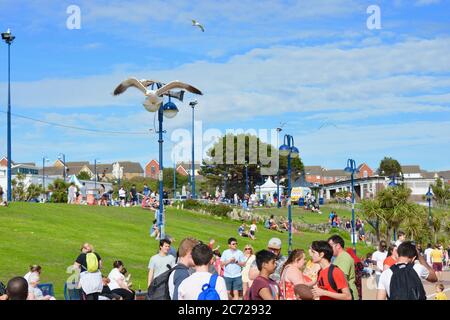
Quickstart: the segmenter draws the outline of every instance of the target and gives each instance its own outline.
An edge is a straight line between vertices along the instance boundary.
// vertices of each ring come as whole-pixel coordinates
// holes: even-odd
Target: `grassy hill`
[[[149,229],[154,216],[153,212],[136,208],[98,207],[55,204],[12,203],[9,207],[0,207],[0,233],[2,237],[0,244],[0,281],[5,283],[14,276],[23,276],[28,270],[29,264],[40,264],[43,268],[41,283],[50,282],[54,284],[55,292],[58,299],[63,299],[64,282],[71,274],[65,271],[71,266],[79,253],[82,242],[91,242],[102,258],[104,267],[103,273],[108,274],[112,267],[112,262],[117,259],[122,260],[131,274],[134,288],[146,290],[147,281],[147,267],[150,257],[158,251],[158,242],[149,236]],[[265,230],[262,225],[258,226],[257,239],[253,241],[247,238],[239,238],[237,234],[238,222],[223,218],[206,216],[169,207],[166,216],[167,223],[166,232],[175,238],[175,248],[182,238],[192,236],[204,241],[214,238],[221,245],[220,250],[228,248],[226,241],[231,236],[237,237],[240,249],[247,243],[251,243],[256,250],[265,248],[269,238],[276,236],[283,240],[283,253],[287,255],[287,242],[288,234]],[[307,249],[313,240],[325,239],[330,235],[306,232],[293,237],[293,247]],[[357,255],[361,255],[371,249],[361,245]]]

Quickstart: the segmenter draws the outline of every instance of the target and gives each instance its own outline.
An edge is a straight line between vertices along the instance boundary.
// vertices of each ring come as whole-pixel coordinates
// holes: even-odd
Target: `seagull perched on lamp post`
[[[173,96],[177,94],[172,92],[169,90],[176,89],[184,89],[192,93],[202,95],[202,92],[198,89],[189,84],[181,82],[177,80],[171,82],[167,84],[164,84],[154,80],[147,80],[145,79],[139,80],[135,78],[130,78],[120,83],[116,88],[112,94],[116,96],[121,94],[131,87],[134,87],[138,89],[143,92],[146,98],[143,104],[146,109],[151,112],[156,112],[160,106],[163,101],[163,95]],[[153,84],[157,84],[158,90],[150,90],[147,88]],[[181,101],[182,99],[182,93],[181,95]]]
[[[195,20],[192,20],[192,26],[196,26],[200,28],[202,31],[203,32],[205,31],[203,26]]]

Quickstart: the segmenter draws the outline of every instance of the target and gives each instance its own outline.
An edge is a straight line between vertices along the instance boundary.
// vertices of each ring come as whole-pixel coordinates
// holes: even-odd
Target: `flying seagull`
[[[203,32],[205,31],[203,26],[195,20],[192,20],[192,26],[196,26],[200,28],[202,31]]]
[[[163,100],[162,95],[171,95],[176,93],[171,92],[172,89],[183,89],[188,91],[192,93],[202,95],[201,91],[189,84],[181,82],[177,80],[171,82],[167,84],[163,84],[157,81],[153,80],[139,80],[135,78],[130,78],[120,83],[116,88],[113,93],[116,96],[121,94],[131,87],[134,87],[138,89],[143,92],[146,97],[143,106],[149,111],[153,112],[157,111]],[[148,87],[153,84],[157,84],[158,89],[154,90],[149,90]]]
[[[142,90],[142,86],[146,88],[154,84],[156,84],[158,88],[165,85],[165,83],[161,83],[157,81],[153,80],[145,80],[147,79],[138,80],[134,78],[129,78],[121,83],[115,90],[113,94],[118,95],[124,92],[131,86],[135,87],[141,90]],[[184,93],[183,89],[181,90],[176,92],[172,91],[167,91],[169,92],[164,93],[164,95],[183,101]],[[145,95],[145,90],[144,93]]]

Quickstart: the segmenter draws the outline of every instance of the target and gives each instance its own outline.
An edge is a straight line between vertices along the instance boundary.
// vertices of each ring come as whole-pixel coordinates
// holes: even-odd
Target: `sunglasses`
[[[243,250],[252,250],[252,248],[246,248]]]
[[[229,245],[237,245],[237,243],[232,243]]]

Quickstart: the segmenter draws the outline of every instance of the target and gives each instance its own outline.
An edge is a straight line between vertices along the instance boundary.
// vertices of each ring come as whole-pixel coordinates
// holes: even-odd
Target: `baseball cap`
[[[277,249],[281,249],[282,242],[281,241],[279,238],[271,238],[268,243],[267,247],[270,248]]]

